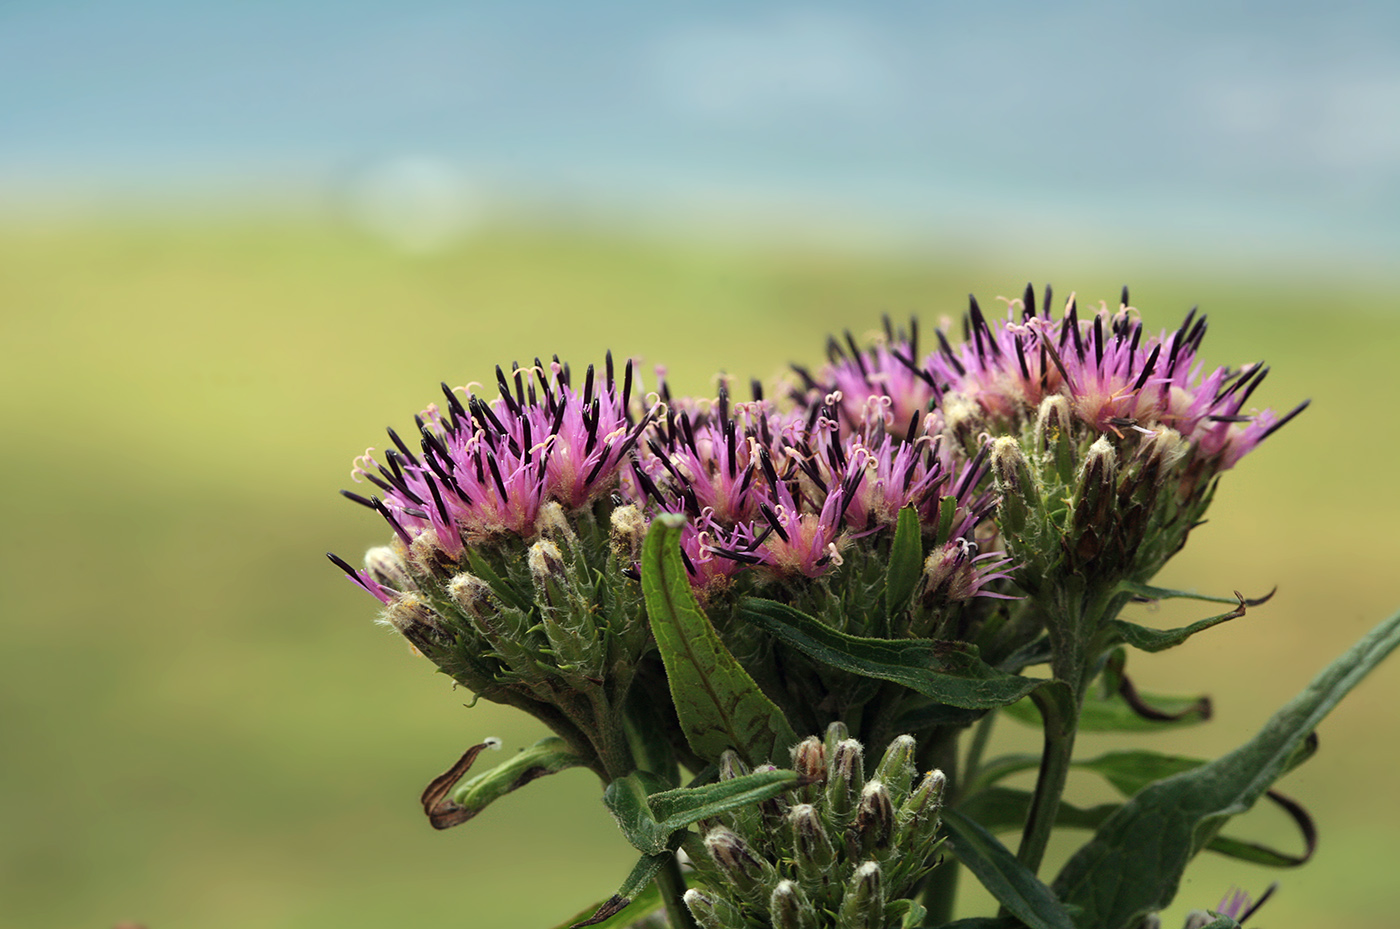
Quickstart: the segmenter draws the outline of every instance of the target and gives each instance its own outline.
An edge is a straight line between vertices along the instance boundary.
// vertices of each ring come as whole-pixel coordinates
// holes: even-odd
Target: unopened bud
[[[993,441],[990,456],[990,462],[997,490],[1002,498],[999,512],[1001,521],[1009,532],[1018,537],[1023,534],[1033,514],[1041,508],[1041,496],[1036,477],[1032,472],[1019,444],[1014,438],[1004,436]]]
[[[863,787],[856,815],[854,828],[856,841],[861,853],[867,856],[890,846],[895,823],[895,814],[889,791],[880,780],[872,780]]]
[[[442,576],[455,568],[455,561],[452,555],[445,551],[435,530],[431,527],[425,527],[419,530],[408,549],[408,558],[420,573]],[[454,550],[460,555],[460,541]]]
[[[1070,527],[1070,550],[1081,565],[1099,556],[1107,539],[1113,535],[1117,492],[1117,453],[1106,436],[1102,436],[1090,446],[1078,475],[1074,506]]]
[[[837,720],[829,724],[824,734],[823,744],[825,749],[825,758],[834,758],[836,746],[842,741],[851,737],[848,728],[844,722]]]
[[[846,739],[837,744],[835,755],[831,762],[826,791],[828,809],[835,820],[844,825],[853,817],[857,800],[864,785],[864,765],[863,748],[860,742],[854,739]]]
[[[628,504],[614,509],[610,517],[611,529],[610,536],[614,554],[621,566],[625,568],[634,564],[640,560],[642,546],[648,526],[641,510],[636,505]]]
[[[1038,450],[1052,461],[1061,482],[1067,485],[1071,483],[1074,475],[1076,443],[1074,436],[1073,418],[1068,399],[1064,395],[1057,394],[1044,398],[1038,410],[1035,431]]]
[[[798,875],[805,884],[814,886],[830,874],[836,860],[836,851],[819,814],[811,804],[799,804],[792,807],[788,817],[792,831],[794,856]]]
[[[798,884],[790,880],[781,880],[774,889],[769,902],[769,919],[773,929],[817,929],[817,916],[816,911],[808,897]]]
[[[1188,445],[1176,431],[1164,428],[1143,438],[1136,452],[1127,464],[1120,489],[1120,505],[1127,506],[1135,504],[1151,507],[1162,492],[1164,483],[1188,452]]]
[[[410,574],[404,561],[393,547],[386,546],[370,548],[366,553],[364,561],[365,569],[377,583],[402,593],[416,593],[418,589]]]
[[[717,827],[710,830],[703,842],[711,858],[742,898],[759,906],[767,902],[770,887],[777,882],[777,875],[773,865],[757,854],[747,842],[736,833],[724,827]]]
[[[894,844],[907,853],[916,854],[933,840],[939,824],[946,778],[940,770],[934,769],[927,774],[900,807],[896,815],[896,835]]]
[[[825,747],[814,735],[795,745],[792,751],[793,761],[792,767],[800,777],[799,784],[803,786],[802,795],[808,797],[814,797],[819,786],[825,782],[827,775],[827,755]]]
[[[564,611],[569,609],[568,577],[561,551],[555,543],[547,539],[540,539],[529,547],[527,561],[536,592],[536,601],[548,610]]]
[[[875,861],[867,861],[857,867],[847,887],[840,908],[840,926],[844,929],[883,929],[885,897],[884,884],[880,866]]]
[[[915,740],[911,735],[905,734],[897,737],[890,743],[877,766],[872,777],[872,781],[877,780],[885,785],[892,803],[897,806],[902,803],[908,794],[916,771],[914,757],[917,745]]]
[[[425,654],[451,645],[452,638],[443,626],[440,618],[422,598],[413,594],[404,594],[389,604],[384,613],[384,621],[391,625],[419,651]]]
[[[464,572],[454,576],[448,584],[448,592],[455,604],[472,620],[484,619],[495,615],[498,611],[491,588],[487,582],[472,574]]]
[[[1149,914],[1141,920],[1136,929],[1161,929],[1161,918],[1156,914]]]
[[[575,539],[576,535],[563,508],[557,501],[549,500],[541,507],[536,519],[535,526],[536,532],[545,538],[557,541],[569,542]]]
[[[744,929],[746,922],[737,908],[717,895],[693,888],[686,891],[683,900],[701,929]]]

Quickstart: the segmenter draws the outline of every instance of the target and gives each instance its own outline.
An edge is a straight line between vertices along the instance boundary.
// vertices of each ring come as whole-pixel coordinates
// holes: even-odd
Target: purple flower
[[[1195,357],[1206,331],[1206,318],[1192,311],[1177,330],[1149,336],[1128,302],[1126,287],[1116,312],[1102,304],[1089,318],[1081,320],[1075,296],[1069,297],[1064,315],[1056,321],[1048,312],[1049,292],[1038,314],[1033,291],[1028,287],[1023,299],[1009,301],[1006,321],[989,322],[973,299],[964,323],[969,338],[956,349],[944,341],[927,368],[931,378],[948,384],[948,391],[976,404],[987,419],[1005,424],[1028,417],[1045,397],[1061,393],[1069,399],[1074,418],[1100,433],[1152,433],[1170,427],[1192,443],[1196,456],[1215,471],[1226,470],[1305,407],[1306,402],[1281,418],[1273,410],[1251,411],[1246,403],[1269,371],[1263,364],[1249,364],[1238,370],[1218,368],[1208,373]]]
[[[557,360],[525,369],[514,366],[509,377],[497,367],[499,398],[487,400],[464,389],[465,398],[443,384],[446,408],[433,405],[416,418],[421,447],[416,453],[391,429],[392,446],[379,462],[370,451],[357,460],[352,476],[377,486],[383,496],[366,497],[346,491],[345,496],[382,514],[406,547],[421,539],[455,561],[467,545],[507,535],[532,538],[542,506],[552,499],[569,511],[582,507],[617,484],[618,472],[655,413],[637,417],[629,405],[633,376],[633,362],[626,363],[620,388],[615,380],[611,354],[600,385],[590,364],[580,390],[575,390],[569,368]]]

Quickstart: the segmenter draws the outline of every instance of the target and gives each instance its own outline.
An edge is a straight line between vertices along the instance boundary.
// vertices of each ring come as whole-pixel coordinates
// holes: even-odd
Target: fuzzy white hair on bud
[[[503,745],[503,741],[500,737],[490,736],[483,739],[483,744],[490,750],[500,750]]]

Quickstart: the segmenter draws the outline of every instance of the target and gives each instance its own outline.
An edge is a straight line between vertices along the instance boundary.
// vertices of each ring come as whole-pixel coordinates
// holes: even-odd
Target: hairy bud
[[[880,867],[875,861],[866,861],[857,868],[848,884],[841,904],[839,916],[842,929],[884,929],[885,890]]]

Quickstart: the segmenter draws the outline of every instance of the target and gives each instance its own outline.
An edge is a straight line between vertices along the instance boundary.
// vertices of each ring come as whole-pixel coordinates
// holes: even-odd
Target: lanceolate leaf
[[[975,647],[964,643],[914,639],[891,640],[857,637],[842,633],[787,605],[770,600],[749,597],[740,603],[740,616],[789,645],[826,664],[855,674],[899,683],[919,693],[951,706],[978,709],[1006,706],[1037,689],[1044,681],[999,672],[981,660]]]
[[[793,770],[780,769],[754,773],[702,786],[666,790],[659,778],[646,772],[637,772],[612,782],[605,791],[604,801],[630,843],[645,854],[658,854],[675,846],[678,832],[699,821],[776,796],[794,786],[799,775]]]
[[[1092,839],[1072,857],[1053,885],[1066,903],[1082,907],[1081,929],[1127,929],[1148,913],[1165,908],[1173,900],[1187,862],[1210,841],[1229,818],[1248,809],[1299,756],[1308,736],[1337,702],[1400,643],[1400,615],[1395,614],[1327,668],[1300,694],[1278,712],[1253,739],[1234,751],[1203,766],[1149,785],[1107,820]]]
[[[1186,626],[1168,630],[1159,630],[1122,620],[1111,620],[1105,624],[1105,645],[1123,643],[1148,652],[1157,652],[1181,644],[1194,634],[1222,623],[1245,615],[1247,601],[1237,594],[1238,606],[1234,610],[1204,619]]]
[[[558,928],[579,929],[592,926],[601,929],[624,929],[649,914],[662,909],[663,903],[659,889],[652,881],[673,853],[669,850],[660,854],[642,857],[630,873],[617,893],[596,907],[577,914],[571,921]]]
[[[472,747],[445,773],[432,781],[422,794],[421,803],[434,829],[447,829],[472,819],[494,801],[534,780],[572,767],[584,765],[588,762],[570,750],[564,740],[557,737],[547,737],[507,761],[458,785],[480,753],[492,745],[489,740]]]
[[[950,837],[951,848],[958,860],[974,874],[988,891],[1011,913],[1032,929],[1076,929],[1069,914],[1051,890],[1041,882],[1003,845],[988,831],[976,822],[953,809],[944,809],[943,824]]]
[[[886,580],[886,609],[891,616],[904,609],[912,598],[923,570],[923,557],[920,522],[917,511],[911,506],[900,511],[891,548]]]
[[[683,517],[667,514],[655,518],[644,542],[641,568],[643,592],[652,629],[666,669],[668,681],[681,726],[692,749],[703,758],[713,761],[731,747],[753,765],[773,759],[785,760],[787,748],[799,740],[781,711],[761,690],[730,653],[694,599],[679,548]]]

